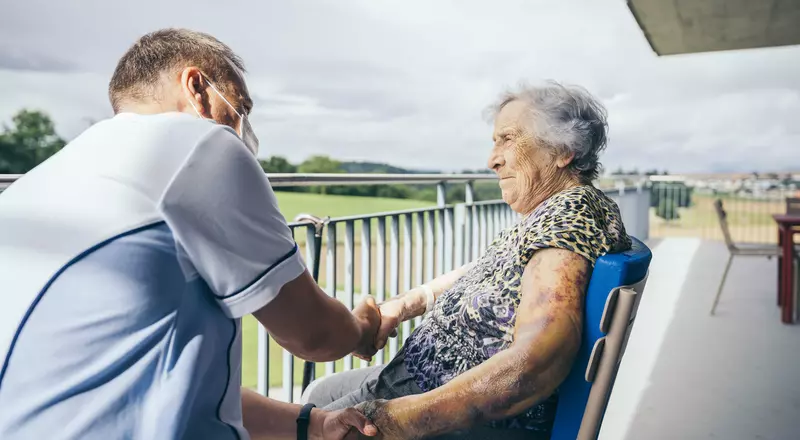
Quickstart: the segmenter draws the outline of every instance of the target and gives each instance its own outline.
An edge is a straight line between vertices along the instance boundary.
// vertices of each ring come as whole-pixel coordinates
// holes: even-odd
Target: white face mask
[[[259,144],[258,138],[256,136],[248,119],[245,114],[240,114],[230,103],[208,79],[206,79],[209,85],[218,95],[234,112],[240,119],[238,134],[247,148],[251,151],[254,156],[257,156]],[[190,99],[189,102],[199,117],[203,118],[192,101]]]

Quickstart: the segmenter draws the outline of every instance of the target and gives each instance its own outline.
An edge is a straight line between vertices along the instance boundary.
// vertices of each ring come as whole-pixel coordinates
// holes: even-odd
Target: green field
[[[333,218],[354,215],[421,208],[432,206],[431,202],[405,199],[388,199],[286,192],[276,192],[280,210],[289,223],[300,213],[312,214],[320,217],[329,216]],[[242,382],[243,386],[254,388],[257,383],[257,322],[252,316],[248,316],[243,319],[243,349]],[[282,382],[283,367],[282,350],[274,341],[270,341],[269,357],[270,361],[270,386],[280,386]],[[300,384],[302,376],[302,361],[295,358],[294,376],[296,384]],[[296,236],[299,242],[303,242],[304,235],[299,230]],[[324,365],[318,365],[318,374],[324,373]],[[340,235],[337,241],[341,242],[343,235],[343,230],[339,230]],[[338,361],[337,370],[341,369],[342,361]],[[358,365],[360,360],[354,359],[354,365]]]
[[[276,192],[279,207],[286,220],[290,222],[300,213],[311,214],[320,217],[329,216],[333,218],[347,216],[429,207],[435,205],[430,202],[417,200],[361,197],[285,192]]]
[[[786,206],[784,200],[763,200],[721,196],[726,214],[729,229],[734,242],[765,243],[777,243],[777,226],[771,215],[785,212]],[[680,218],[668,221],[655,216],[656,209],[651,209],[650,226],[650,237],[657,238],[680,236],[697,237],[706,239],[719,240],[723,239],[719,220],[714,207],[715,196],[704,194],[693,194],[691,206],[678,209]]]

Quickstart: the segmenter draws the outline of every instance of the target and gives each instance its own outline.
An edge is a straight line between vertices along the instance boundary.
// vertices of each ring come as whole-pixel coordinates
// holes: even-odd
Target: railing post
[[[490,239],[490,232],[489,211],[490,205],[480,205],[480,232],[481,236],[480,243],[480,253],[483,253],[488,247]]]
[[[415,285],[422,285],[425,281],[425,251],[426,247],[425,230],[425,214],[419,211],[416,215],[415,253],[415,262],[416,274]],[[416,317],[414,321],[416,328],[421,322],[421,317]]]
[[[474,232],[474,220],[475,216],[474,211],[474,185],[472,181],[470,181],[465,184],[465,192],[464,229],[463,252],[464,253],[463,260],[464,263],[472,261],[474,257],[473,254]]]
[[[345,278],[344,282],[345,297],[343,302],[348,309],[352,310],[354,306],[355,286],[354,287],[355,269],[355,225],[353,220],[345,222]],[[343,366],[344,372],[353,369],[353,355],[348,355],[344,357]]]
[[[448,240],[446,237],[448,220],[446,219],[447,215],[444,208],[446,205],[446,185],[444,181],[437,184],[437,204],[440,209],[438,211],[438,219],[437,224],[438,238],[436,242],[436,246],[437,250],[436,255],[436,270],[435,275],[437,276],[446,272],[447,248]]]
[[[379,304],[385,300],[386,290],[386,217],[377,217],[378,232],[376,269],[377,285],[377,300]],[[384,361],[384,350],[381,350],[376,353],[375,360],[376,365],[383,365]]]
[[[637,190],[638,194],[638,210],[640,218],[639,224],[641,229],[639,239],[642,240],[648,240],[650,237],[650,209],[652,193],[651,187],[646,187],[645,183],[641,181]]]
[[[258,342],[258,356],[257,367],[258,371],[257,386],[258,393],[264,396],[269,396],[269,336],[265,328],[260,323],[257,324],[258,332],[257,338]]]
[[[412,271],[413,249],[412,245],[413,221],[412,214],[405,214],[403,217],[403,279],[402,291],[407,293],[412,287]],[[408,320],[402,323],[402,333],[400,336],[404,339],[410,335],[411,329],[411,321]],[[396,353],[398,350],[398,341],[399,337],[395,337],[390,340],[389,348],[391,353]]]
[[[336,298],[337,274],[337,236],[336,231],[337,227],[337,223],[331,223],[327,230],[326,275],[326,286],[327,294],[332,297]],[[325,367],[326,375],[332,375],[335,371],[335,366],[334,362],[327,362]]]
[[[288,351],[284,350],[282,355],[283,361],[283,370],[282,374],[283,390],[286,402],[294,402],[294,356]]]
[[[400,217],[396,215],[391,216],[390,233],[390,270],[389,291],[390,299],[399,295],[400,283],[400,278],[399,274],[400,264],[399,227]],[[397,345],[396,337],[389,340],[389,355],[390,359],[396,355]]]
[[[367,218],[362,221],[361,240],[361,249],[362,259],[361,266],[362,278],[360,292],[363,300],[367,295],[371,295],[371,267],[372,263],[371,234],[371,219]],[[368,366],[368,362],[361,360],[360,365],[362,368]]]

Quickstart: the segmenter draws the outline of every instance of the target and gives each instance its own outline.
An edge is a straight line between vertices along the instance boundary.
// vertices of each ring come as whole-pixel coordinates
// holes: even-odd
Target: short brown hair
[[[142,37],[120,58],[109,84],[109,97],[114,113],[118,112],[122,101],[132,99],[142,99],[152,95],[153,89],[161,78],[162,74],[173,69],[179,69],[193,65],[201,69],[224,90],[228,87],[228,80],[234,77],[233,66],[244,73],[244,65],[242,59],[233,52],[231,48],[210,35],[186,29],[170,29],[157,30]]]

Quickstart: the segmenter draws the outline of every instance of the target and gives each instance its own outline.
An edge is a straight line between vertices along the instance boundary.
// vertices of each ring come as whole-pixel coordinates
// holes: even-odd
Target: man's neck
[[[139,102],[135,103],[126,103],[119,106],[117,113],[130,113],[148,115],[172,112],[179,112],[181,111],[173,106],[166,106],[158,102]]]

